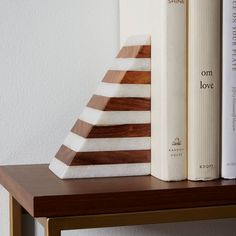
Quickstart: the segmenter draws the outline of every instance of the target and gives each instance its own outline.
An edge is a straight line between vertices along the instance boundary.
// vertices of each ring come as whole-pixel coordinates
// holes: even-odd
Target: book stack
[[[180,1],[152,0],[152,7],[153,15],[158,13],[159,21],[156,16],[152,34],[153,49],[152,54],[152,174],[160,179],[170,181],[180,180],[186,178],[193,181],[201,181],[217,179],[221,176],[225,178],[236,178],[236,0],[196,0]]]
[[[152,22],[152,44],[149,36],[136,36],[129,39],[120,51],[116,59],[81,115],[50,164],[50,168],[59,178],[79,178],[121,176],[152,175],[164,181],[179,181],[187,179],[194,181],[203,181],[216,179],[221,177],[229,179],[236,178],[236,0],[151,0]]]

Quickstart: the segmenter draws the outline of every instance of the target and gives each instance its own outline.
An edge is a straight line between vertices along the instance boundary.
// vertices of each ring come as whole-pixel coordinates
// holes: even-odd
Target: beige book
[[[223,178],[230,179],[236,179],[236,1],[234,0],[223,1],[223,57],[222,61],[223,71],[222,69],[223,75],[222,81],[223,86],[222,95],[222,134],[222,161],[221,166],[222,170],[221,175]]]
[[[219,178],[220,137],[220,104],[221,95],[220,91],[221,75],[221,0],[189,0],[189,6],[188,13],[189,17],[188,38],[188,179],[193,180],[209,180]]]
[[[151,170],[152,175],[166,181],[174,181],[186,179],[186,128],[187,124],[186,119],[186,57],[187,53],[186,48],[186,30],[187,26],[186,21],[187,10],[185,1],[151,0],[152,46],[152,88],[151,92],[152,100],[152,110],[151,114],[152,130],[152,138],[151,145],[152,149]]]

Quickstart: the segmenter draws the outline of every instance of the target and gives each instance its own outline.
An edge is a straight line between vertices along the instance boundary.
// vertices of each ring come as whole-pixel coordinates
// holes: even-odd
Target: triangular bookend
[[[124,176],[150,175],[151,147],[150,141],[151,131],[150,111],[151,107],[151,94],[150,90],[151,78],[151,41],[149,36],[136,36],[128,39],[124,46],[120,51],[112,66],[108,71],[94,94],[72,129],[54,158],[52,160],[49,167],[58,177],[64,179],[77,178]]]

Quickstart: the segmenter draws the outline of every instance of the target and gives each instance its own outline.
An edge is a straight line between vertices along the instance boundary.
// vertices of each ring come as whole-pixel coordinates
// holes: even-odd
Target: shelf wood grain
[[[232,205],[236,203],[236,180],[220,180],[205,182],[192,182],[188,181],[174,182],[164,182],[150,176],[130,177],[108,178],[69,180],[62,180],[58,178],[48,169],[48,165],[40,165],[0,166],[0,182],[17,201],[34,217],[41,217],[72,216],[98,214],[123,213],[143,211],[149,211],[169,209],[190,208],[199,207]]]

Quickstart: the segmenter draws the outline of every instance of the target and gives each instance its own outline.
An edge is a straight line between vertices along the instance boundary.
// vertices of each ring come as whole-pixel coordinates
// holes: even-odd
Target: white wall
[[[130,36],[130,35],[145,34],[150,34],[151,30],[151,0],[120,0],[120,39],[121,45],[125,42],[126,38]]]
[[[1,134],[0,141],[0,164],[41,163],[48,162],[57,150],[83,108],[113,59],[119,47],[119,39],[118,0],[22,0],[0,0],[0,130]],[[87,236],[94,235],[109,236],[156,235],[160,236],[189,235],[235,235],[235,220],[223,220],[219,221],[212,221],[132,227],[125,227],[76,231],[63,233],[68,236],[82,235]],[[1,187],[0,192],[0,236],[8,236],[8,196],[6,191]],[[42,228],[37,226],[37,236],[43,236]]]

